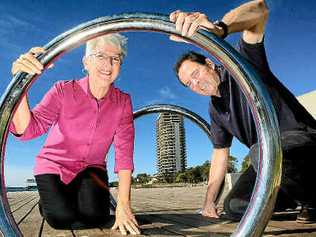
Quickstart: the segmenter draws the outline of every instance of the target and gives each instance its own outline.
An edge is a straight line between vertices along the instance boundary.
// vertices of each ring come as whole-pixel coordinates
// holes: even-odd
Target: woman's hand
[[[139,226],[131,210],[130,204],[129,203],[123,204],[119,202],[118,203],[116,210],[116,219],[112,229],[113,230],[119,229],[122,235],[127,235],[127,231],[128,232],[133,235],[140,234],[139,227]]]
[[[45,52],[44,48],[39,47],[35,47],[30,49],[27,53],[21,55],[12,65],[11,71],[13,76],[19,72],[25,72],[33,75],[36,74],[41,74],[44,68],[42,64],[38,61],[36,57],[41,53]]]

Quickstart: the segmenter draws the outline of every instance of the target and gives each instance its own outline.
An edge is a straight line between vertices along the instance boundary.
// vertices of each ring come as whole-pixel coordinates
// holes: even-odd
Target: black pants
[[[109,191],[104,186],[108,187],[108,177],[106,171],[95,168],[88,168],[80,173],[70,184],[66,185],[61,181],[59,175],[51,174],[44,174],[35,176],[37,184],[43,216],[52,227],[56,229],[67,229],[73,226],[80,226],[83,228],[95,227],[105,223],[109,220]]]
[[[296,131],[289,131],[281,135],[281,139],[283,154],[281,187],[280,188],[277,199],[275,209],[280,210],[287,208],[293,208],[298,203],[309,206],[316,207],[316,189],[313,187],[316,179],[316,132]],[[249,202],[255,182],[258,163],[258,145],[256,144],[250,148],[249,156],[252,164],[249,167],[241,176],[225,199],[224,208],[226,212],[235,216],[241,216],[247,207],[245,203]],[[238,207],[236,204],[236,200],[242,200],[243,205]]]

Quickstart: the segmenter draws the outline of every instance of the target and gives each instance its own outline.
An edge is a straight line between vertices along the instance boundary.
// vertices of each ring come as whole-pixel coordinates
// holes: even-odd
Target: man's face
[[[95,81],[99,85],[103,86],[107,86],[113,83],[117,77],[120,71],[121,60],[120,55],[121,51],[115,46],[111,44],[97,44],[95,49],[93,53],[84,57],[84,63],[85,67],[88,72],[90,79]]]
[[[185,60],[181,65],[178,72],[178,76],[182,83],[188,87],[193,91],[199,94],[207,96],[220,96],[218,90],[218,86],[220,82],[219,76],[217,72],[212,68],[213,63],[209,61],[204,65],[189,60]]]

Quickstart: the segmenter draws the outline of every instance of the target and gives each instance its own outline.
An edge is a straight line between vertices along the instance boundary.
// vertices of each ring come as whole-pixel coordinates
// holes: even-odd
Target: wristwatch
[[[221,38],[224,39],[227,37],[228,33],[228,27],[224,22],[220,21],[216,20],[218,21],[213,22],[214,25],[221,28],[223,31],[223,36],[222,34]]]

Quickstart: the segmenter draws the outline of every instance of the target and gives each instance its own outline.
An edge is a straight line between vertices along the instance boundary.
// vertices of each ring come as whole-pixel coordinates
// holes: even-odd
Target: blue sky
[[[25,52],[31,47],[44,45],[61,33],[82,23],[99,17],[128,12],[143,12],[169,14],[173,10],[179,9],[187,11],[203,11],[213,20],[219,19],[229,10],[246,1],[238,0],[218,0],[208,1],[196,0],[192,1],[184,0],[179,1],[161,0],[152,1],[140,0],[130,1],[126,0],[108,1],[95,0],[83,1],[34,1],[24,0],[16,1],[2,0],[0,4],[0,70],[1,76],[0,91],[1,95],[11,79],[10,70],[12,62],[21,54]],[[208,98],[194,94],[179,84],[175,78],[172,68],[175,61],[179,54],[186,50],[193,49],[204,52],[191,45],[177,43],[170,41],[166,35],[158,33],[128,32],[129,44],[129,51],[116,84],[116,86],[132,95],[134,109],[138,109],[146,105],[154,103],[167,103],[179,105],[190,109],[209,121],[208,111]],[[315,45],[316,39],[316,3],[311,0],[301,1],[269,0],[270,16],[266,31],[265,41],[268,57],[272,70],[287,87],[297,96],[316,89]],[[23,186],[26,179],[32,177],[32,169],[35,157],[45,140],[45,136],[26,142],[19,142],[10,135],[7,142],[5,170],[7,186]],[[54,68],[44,73],[34,84],[29,92],[29,99],[32,107],[40,100],[53,83],[59,80],[78,79],[83,77],[81,59],[84,47],[80,47],[64,55],[56,64]],[[156,173],[155,146],[155,115],[149,115],[136,120],[135,163],[136,168],[135,173]],[[198,165],[209,159],[212,151],[212,146],[205,134],[195,125],[186,120],[187,162],[189,166]],[[241,161],[247,152],[246,148],[235,141],[230,153]],[[113,173],[113,151],[109,157],[109,172],[111,181],[117,178]],[[228,36],[228,41],[234,44],[238,41],[239,34]]]

